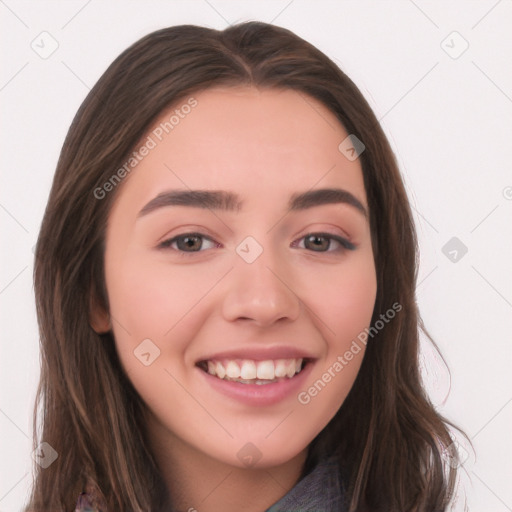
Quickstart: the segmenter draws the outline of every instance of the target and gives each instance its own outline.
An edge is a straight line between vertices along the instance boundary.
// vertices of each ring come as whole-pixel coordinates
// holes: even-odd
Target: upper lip
[[[263,347],[259,346],[257,347],[249,347],[226,350],[207,355],[197,360],[196,364],[204,361],[224,359],[244,359],[258,361],[284,359],[316,359],[313,355],[306,351],[292,346],[281,346]]]

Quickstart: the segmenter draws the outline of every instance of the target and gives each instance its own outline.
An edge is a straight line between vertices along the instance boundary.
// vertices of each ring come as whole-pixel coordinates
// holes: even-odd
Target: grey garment
[[[282,498],[264,512],[346,512],[348,507],[344,499],[344,489],[340,474],[340,469],[336,458],[331,457],[317,464],[311,471],[298,481],[296,485]],[[89,487],[78,497],[75,512],[107,512],[106,505],[102,494],[93,487]],[[176,510],[169,504],[158,508],[164,510]]]
[[[309,473],[305,476],[282,498],[276,503],[269,508],[266,512],[346,512],[348,507],[344,497],[344,488],[340,478],[340,471],[337,459],[331,458],[320,463]]]

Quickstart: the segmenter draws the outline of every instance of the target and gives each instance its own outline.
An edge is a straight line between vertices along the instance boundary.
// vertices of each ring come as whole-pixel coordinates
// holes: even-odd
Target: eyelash
[[[346,239],[330,233],[320,232],[311,232],[293,242],[292,246],[299,240],[303,240],[311,236],[315,236],[321,238],[325,238],[339,243],[341,247],[336,250],[316,251],[308,251],[315,253],[344,252],[348,250],[352,251],[356,249],[355,245]],[[171,245],[180,239],[188,237],[199,237],[215,243],[211,238],[201,233],[195,232],[191,232],[189,233],[184,233],[162,242],[158,246],[159,249],[169,249],[177,252],[181,255],[179,256],[188,257],[198,253],[205,251],[201,249],[197,251],[184,251],[177,249],[171,248]],[[218,247],[221,244],[217,244]]]

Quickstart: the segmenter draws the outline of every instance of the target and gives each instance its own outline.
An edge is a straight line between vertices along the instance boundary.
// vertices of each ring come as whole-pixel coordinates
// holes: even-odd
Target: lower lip
[[[255,406],[267,406],[275,404],[287,398],[302,388],[312,369],[314,362],[310,361],[306,365],[301,372],[290,378],[274,383],[258,385],[256,384],[245,384],[237,382],[220,379],[198,368],[197,369],[203,376],[211,387],[222,394],[245,404]]]

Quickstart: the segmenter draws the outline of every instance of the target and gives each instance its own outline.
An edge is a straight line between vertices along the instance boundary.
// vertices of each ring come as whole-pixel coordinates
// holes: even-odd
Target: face
[[[258,90],[251,88],[215,88],[198,93],[163,114],[142,142],[138,162],[121,184],[107,223],[105,271],[112,326],[117,352],[127,375],[150,410],[149,427],[170,449],[185,445],[201,454],[234,466],[272,467],[299,455],[337,412],[353,384],[364,355],[364,344],[354,341],[370,323],[376,295],[376,280],[362,171],[358,159],[349,159],[337,148],[348,135],[332,113],[314,99],[290,90]],[[95,329],[102,322],[95,316]]]

